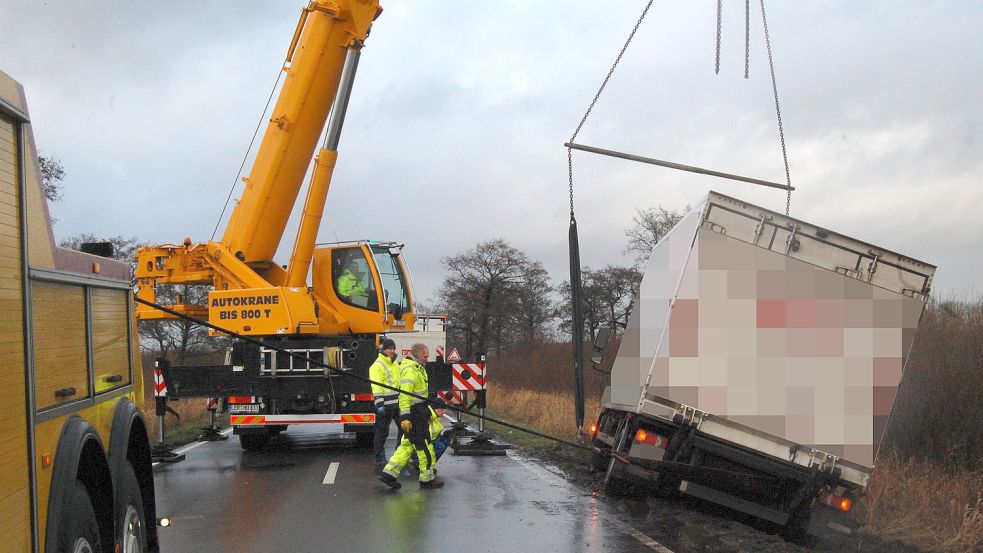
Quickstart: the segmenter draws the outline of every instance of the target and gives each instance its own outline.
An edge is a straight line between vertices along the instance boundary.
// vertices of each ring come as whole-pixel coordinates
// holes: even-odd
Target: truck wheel
[[[120,534],[118,540],[120,553],[147,553],[147,528],[141,492],[135,473],[131,465],[127,462],[124,467],[120,480],[120,501],[117,507],[117,526]]]
[[[801,543],[806,540],[812,513],[812,500],[804,502],[789,515],[789,519],[780,531],[781,536],[787,540],[794,543]]]
[[[589,463],[589,474],[596,474],[601,472],[605,470],[607,466],[604,461],[604,457],[597,453],[592,453]]]
[[[373,447],[374,435],[374,431],[372,432],[361,432],[356,434],[356,447],[360,449],[370,449]]]
[[[608,464],[603,484],[603,489],[606,494],[611,497],[624,497],[628,491],[628,483],[614,475],[614,469],[615,465],[618,461],[612,457]]]
[[[262,449],[269,443],[270,439],[269,433],[263,432],[250,432],[239,434],[239,438],[242,449],[249,451],[256,451]]]
[[[50,550],[61,552],[82,553],[102,553],[98,526],[95,513],[87,490],[84,484],[76,479],[74,483],[74,488],[66,494],[65,503],[65,511],[62,518],[63,523],[57,532],[57,545]]]

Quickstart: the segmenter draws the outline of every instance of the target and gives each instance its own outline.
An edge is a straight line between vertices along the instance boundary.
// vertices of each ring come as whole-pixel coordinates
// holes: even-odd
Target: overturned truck
[[[609,493],[622,493],[635,484],[669,495],[686,494],[780,525],[789,538],[835,531],[848,533],[857,527],[849,513],[866,489],[918,323],[923,312],[936,267],[718,193],[712,192],[662,239],[652,253],[602,401],[604,406],[594,429],[592,469],[604,472],[604,486]],[[602,352],[604,344],[595,344],[595,360]]]

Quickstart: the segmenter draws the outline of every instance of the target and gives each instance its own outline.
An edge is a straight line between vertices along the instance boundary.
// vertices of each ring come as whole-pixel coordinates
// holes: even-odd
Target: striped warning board
[[[466,364],[461,363],[452,365],[453,390],[472,390],[485,389],[486,385],[486,368],[484,363],[476,363]]]
[[[323,424],[330,423],[359,424],[372,425],[375,421],[375,414],[333,414],[329,415],[230,415],[230,423],[235,426],[252,426],[298,424]]]
[[[445,354],[444,346],[438,345],[435,347],[436,357],[444,358]]]
[[[452,391],[438,391],[437,396],[449,404],[463,406],[467,404],[464,391],[450,390]]]
[[[154,385],[153,383],[155,397],[167,397],[167,389],[160,369],[155,369],[154,372]]]

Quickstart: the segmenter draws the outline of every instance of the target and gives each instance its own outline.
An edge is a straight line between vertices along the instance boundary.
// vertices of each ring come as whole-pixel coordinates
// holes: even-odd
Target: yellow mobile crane
[[[379,333],[414,329],[414,316],[408,273],[400,254],[401,244],[360,241],[314,247],[337,155],[337,147],[361,48],[373,21],[383,11],[376,0],[314,0],[303,10],[284,63],[285,78],[242,195],[234,209],[221,241],[142,247],[137,254],[137,298],[157,304],[157,285],[211,285],[207,306],[178,303],[166,306],[176,313],[207,319],[213,325],[293,351],[338,369],[367,377]],[[170,397],[216,397],[224,399],[244,449],[261,447],[270,435],[294,423],[344,422],[364,440],[370,439],[374,415],[368,384],[250,343],[234,343],[226,365],[171,367],[164,364],[163,375]],[[279,266],[273,259],[313,156],[314,167],[289,265]],[[176,317],[146,304],[138,304],[135,317],[143,321]],[[313,155],[327,120],[328,125],[323,146]],[[306,282],[313,260],[312,283]]]

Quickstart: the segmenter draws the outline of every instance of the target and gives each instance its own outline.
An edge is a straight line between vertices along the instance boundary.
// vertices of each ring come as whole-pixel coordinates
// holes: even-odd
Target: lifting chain
[[[644,9],[619,53],[617,57],[604,79],[598,90],[571,137],[569,142],[573,143],[578,135],[593,109],[600,96],[605,88],[647,13],[654,0],[648,0]],[[568,177],[569,189],[570,211],[572,217],[574,213],[573,184],[572,153],[572,149],[568,147]]]
[[[749,79],[749,56],[750,34],[750,0],[745,0],[745,64],[744,79]]]
[[[791,197],[791,182],[789,166],[779,99],[769,32],[767,22],[764,0],[760,0],[761,11],[768,58],[771,81],[774,97],[782,153],[787,186],[786,207],[785,214],[789,216]],[[745,65],[744,78],[749,79],[750,21],[750,0],[745,0]],[[717,1],[716,54],[716,60],[715,73],[719,74],[722,26],[722,0]]]
[[[721,49],[722,23],[722,0],[717,0],[716,27],[716,40],[715,63],[715,74],[719,74],[720,65]]]
[[[772,51],[765,10],[764,0],[760,0],[763,24],[772,85],[774,96],[780,140],[786,178],[786,184],[790,187],[787,191],[786,208],[785,215],[788,216],[790,211],[791,187],[790,173],[782,119],[773,59]]]

